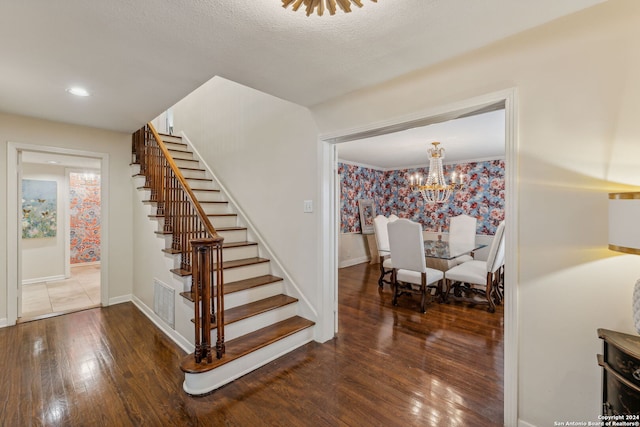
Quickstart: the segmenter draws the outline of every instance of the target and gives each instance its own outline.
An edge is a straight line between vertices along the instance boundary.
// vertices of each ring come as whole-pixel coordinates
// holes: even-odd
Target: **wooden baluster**
[[[157,213],[165,217],[164,231],[172,233],[172,248],[180,253],[181,258],[180,269],[192,273],[192,284],[191,289],[194,299],[196,341],[195,358],[198,363],[205,361],[209,364],[212,360],[211,347],[211,320],[217,316],[217,330],[216,353],[217,358],[221,358],[225,351],[224,334],[224,302],[222,260],[222,239],[216,232],[169,152],[152,125],[148,124],[133,137],[135,158],[140,165],[140,171],[145,177],[145,185],[151,189],[151,200],[157,203]]]
[[[220,359],[225,352],[224,331],[224,300],[223,273],[222,264],[223,260],[222,253],[222,238],[216,244],[216,260],[215,265],[216,281],[215,279],[216,288],[217,326],[216,358]]]
[[[196,351],[195,356],[197,364],[205,360],[212,362],[210,339],[212,319],[216,319],[217,340],[216,345],[216,358],[221,358],[225,351],[224,336],[224,313],[223,290],[223,280],[221,264],[222,260],[222,238],[204,238],[191,240],[193,261],[192,266],[192,281],[197,281],[194,286],[195,290],[194,298],[196,309]],[[214,281],[216,286],[214,292],[213,287]],[[201,321],[198,320],[201,313]],[[213,311],[215,306],[217,310]]]
[[[205,359],[209,364],[212,360],[210,340],[211,319],[210,306],[210,287],[207,260],[208,259],[207,248],[202,242],[193,241],[192,244],[194,259],[199,260],[193,265],[192,276],[192,285],[195,290],[194,297],[195,329],[195,335],[196,345],[194,355],[196,363],[200,363]]]

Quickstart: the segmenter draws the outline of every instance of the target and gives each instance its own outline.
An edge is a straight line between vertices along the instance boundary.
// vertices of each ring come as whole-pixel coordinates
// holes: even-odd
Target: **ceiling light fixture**
[[[81,87],[71,87],[66,90],[67,92],[76,96],[85,97],[89,96],[90,94],[87,90]]]
[[[310,16],[315,11],[318,16],[322,16],[326,8],[332,16],[336,11],[336,2],[345,13],[351,13],[351,2],[359,7],[363,6],[362,0],[282,0],[283,7],[286,8],[293,3],[292,11],[296,11],[304,4],[307,16]],[[377,0],[370,0],[373,2],[377,2]]]
[[[423,176],[417,173],[410,177],[410,189],[413,191],[419,191],[427,203],[443,203],[449,198],[453,190],[462,187],[463,181],[463,176],[459,175],[459,182],[456,182],[456,175],[453,171],[451,178],[451,184],[446,184],[443,171],[444,148],[439,148],[439,142],[432,142],[433,148],[427,150],[429,154],[430,158],[428,177],[425,181]]]

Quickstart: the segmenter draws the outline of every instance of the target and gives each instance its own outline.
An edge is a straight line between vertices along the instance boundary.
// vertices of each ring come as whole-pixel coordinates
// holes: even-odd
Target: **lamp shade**
[[[628,192],[624,193],[609,193],[609,249],[620,252],[640,255],[640,192]]]

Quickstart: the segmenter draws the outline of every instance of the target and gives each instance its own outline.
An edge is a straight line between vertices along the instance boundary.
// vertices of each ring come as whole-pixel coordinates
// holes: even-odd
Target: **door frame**
[[[505,216],[506,220],[505,237],[505,264],[509,266],[505,273],[504,318],[504,425],[518,425],[518,285],[519,270],[518,257],[518,140],[517,136],[518,112],[518,96],[516,87],[469,99],[350,129],[320,135],[319,140],[320,166],[320,194],[322,209],[320,240],[322,264],[320,282],[324,284],[321,291],[319,302],[321,341],[331,339],[337,331],[338,289],[337,271],[338,261],[339,205],[336,192],[336,145],[340,143],[444,121],[469,114],[480,112],[486,108],[488,112],[494,105],[503,104],[505,112]]]
[[[102,210],[101,221],[101,270],[100,274],[101,290],[101,306],[107,306],[109,302],[108,295],[108,267],[109,263],[108,244],[108,219],[109,154],[103,153],[23,143],[7,142],[7,204],[6,208],[7,222],[7,238],[6,242],[7,262],[6,282],[7,286],[7,325],[16,325],[20,309],[18,305],[22,276],[20,268],[21,262],[21,236],[19,232],[21,228],[19,211],[21,204],[19,199],[20,189],[19,191],[21,168],[21,153],[25,151],[68,155],[80,157],[94,158],[100,160],[101,188],[101,206]]]

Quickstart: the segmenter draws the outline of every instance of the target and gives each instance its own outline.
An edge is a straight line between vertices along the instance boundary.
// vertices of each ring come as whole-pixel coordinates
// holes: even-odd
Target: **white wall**
[[[131,294],[134,256],[132,249],[132,202],[129,164],[131,160],[131,136],[126,134],[79,126],[75,126],[20,116],[0,113],[0,180],[0,239],[0,291],[0,325],[7,316],[7,304],[18,304],[13,301],[7,301],[8,285],[15,286],[7,283],[8,254],[6,242],[7,230],[7,166],[8,142],[42,146],[59,147],[76,150],[106,153],[109,159],[108,182],[102,183],[109,188],[109,200],[108,211],[103,213],[108,219],[108,228],[103,238],[108,239],[109,265],[107,273],[108,280],[109,298],[114,299]]]
[[[602,345],[595,334],[598,326],[632,333],[631,299],[633,283],[640,274],[640,257],[615,254],[607,249],[607,192],[640,185],[640,49],[640,2],[632,0],[611,1],[448,62],[315,107],[312,111],[322,133],[335,133],[514,87],[518,89],[518,120],[519,256],[519,420],[538,426],[553,425],[553,421],[596,420],[601,408],[599,403],[601,374],[595,358]]]
[[[189,289],[190,280],[182,279],[170,272],[171,269],[179,267],[179,255],[170,255],[163,252],[170,244],[171,236],[162,236],[155,233],[164,221],[149,218],[149,215],[155,214],[155,205],[143,202],[150,199],[150,190],[137,190],[132,193],[133,207],[133,246],[135,254],[147,254],[143,257],[137,257],[133,269],[133,301],[159,326],[188,352],[192,352],[194,343],[194,326],[190,319],[193,318],[193,304],[189,302],[179,294]],[[174,289],[175,321],[173,328],[153,313],[154,305],[154,280],[156,280]],[[137,177],[131,187],[137,188],[144,185],[144,177]]]
[[[29,283],[50,279],[60,279],[64,277],[66,264],[65,255],[65,235],[68,231],[65,221],[65,212],[67,208],[65,201],[69,198],[64,195],[69,191],[66,185],[65,167],[60,166],[24,163],[22,168],[23,174],[22,178],[38,180],[55,181],[57,190],[57,231],[55,237],[22,239],[22,281]]]
[[[319,281],[319,215],[317,147],[317,129],[307,109],[216,76],[174,106],[174,135],[184,131],[197,150],[254,225],[304,295],[313,305],[317,304]],[[313,200],[315,209],[313,213],[303,213],[303,200]]]

